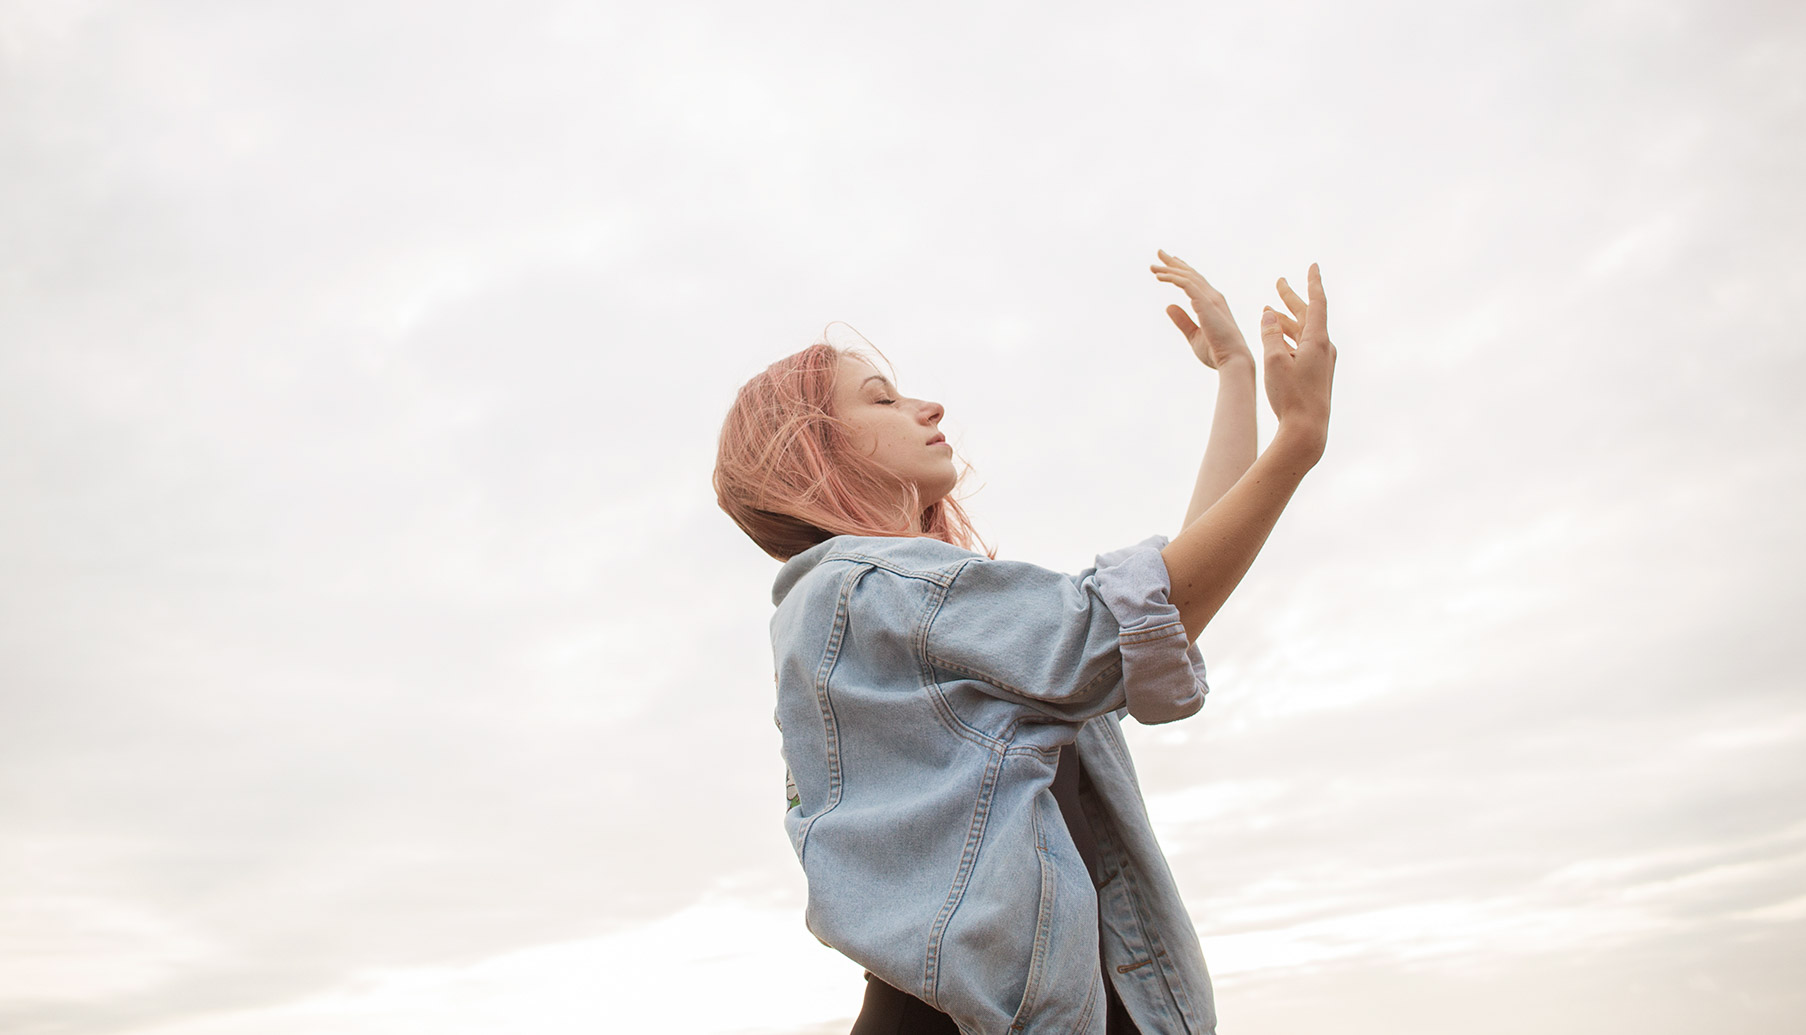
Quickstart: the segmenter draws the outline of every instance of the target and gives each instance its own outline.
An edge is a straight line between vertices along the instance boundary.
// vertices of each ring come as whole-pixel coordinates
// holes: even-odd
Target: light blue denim
[[[1215,1032],[1214,1000],[1198,940],[1149,823],[1120,723],[1123,712],[1149,724],[1195,714],[1207,693],[1203,663],[1171,604],[1161,536],[1097,557],[1095,566],[1071,576],[1021,562],[994,560],[934,539],[839,536],[786,561],[774,585],[772,632],[784,755],[795,790],[785,824],[808,881],[808,929],[875,975],[952,1016],[966,1034],[1104,1035],[1106,972],[1143,1035]],[[1096,888],[1049,791],[1061,748],[1073,742],[1092,784],[1081,803],[1097,834],[1101,866]]]

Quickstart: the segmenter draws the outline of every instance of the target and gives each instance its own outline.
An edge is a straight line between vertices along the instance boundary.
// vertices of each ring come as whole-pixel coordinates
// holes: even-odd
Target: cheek
[[[847,436],[850,448],[862,456],[871,457],[878,454],[881,440],[870,427],[856,422],[849,422]]]

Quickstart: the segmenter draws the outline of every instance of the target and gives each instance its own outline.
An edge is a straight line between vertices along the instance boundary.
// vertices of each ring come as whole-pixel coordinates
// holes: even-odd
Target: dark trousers
[[[850,1035],[959,1035],[959,1030],[951,1018],[918,999],[891,986],[868,973],[866,991],[862,1008]],[[1105,983],[1108,1002],[1107,1035],[1138,1035],[1138,1030],[1128,1015],[1107,977]]]

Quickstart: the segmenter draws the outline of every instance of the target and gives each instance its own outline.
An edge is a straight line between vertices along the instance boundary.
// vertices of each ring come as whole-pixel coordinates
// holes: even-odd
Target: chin
[[[936,504],[949,497],[958,485],[959,477],[950,461],[944,467],[924,472],[921,476],[914,479],[921,505],[925,509]]]

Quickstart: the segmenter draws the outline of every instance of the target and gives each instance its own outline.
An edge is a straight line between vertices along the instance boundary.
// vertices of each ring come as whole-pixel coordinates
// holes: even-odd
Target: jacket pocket
[[[1062,815],[1037,796],[1032,809],[1040,883],[1032,953],[1022,996],[1009,1029],[1010,1033],[1077,1033],[1090,1031],[1102,998],[1101,969],[1097,952],[1097,902],[1081,857],[1073,846]]]

